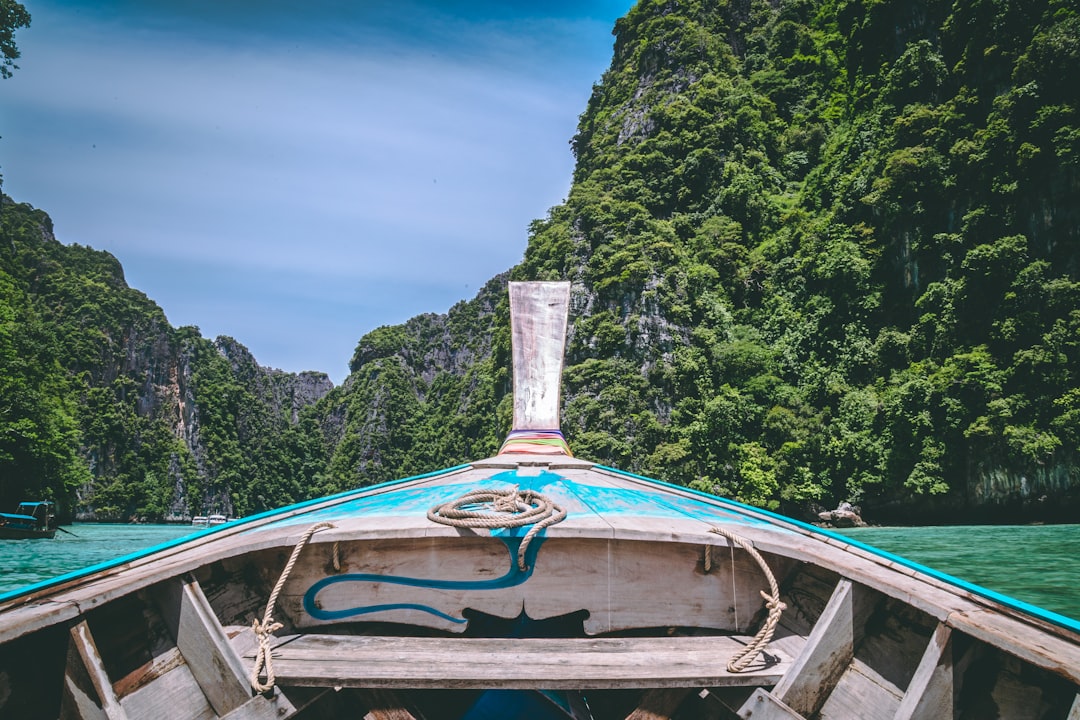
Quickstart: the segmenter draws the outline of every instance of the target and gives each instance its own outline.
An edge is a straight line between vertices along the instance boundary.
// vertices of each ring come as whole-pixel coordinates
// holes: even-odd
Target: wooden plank
[[[155,595],[164,618],[188,667],[217,715],[224,715],[245,704],[251,699],[252,694],[242,660],[235,652],[197,582],[177,579],[157,585]]]
[[[831,693],[827,696],[819,712],[816,716],[817,720],[850,720],[855,717],[861,720],[893,720],[901,700],[901,694],[893,684],[886,681],[882,676],[856,656],[837,682]]]
[[[512,334],[513,378],[513,429],[559,430],[560,393],[570,291],[570,282],[510,282],[509,288]]]
[[[833,689],[854,658],[855,647],[861,637],[866,618],[872,608],[872,603],[867,590],[842,579],[838,584],[828,604],[812,630],[803,651],[790,670],[772,691],[774,695],[797,713],[810,716],[818,712]]]
[[[712,574],[704,574],[699,544],[657,543],[562,537],[542,539],[532,575],[527,578],[512,572],[515,560],[506,544],[493,537],[463,536],[449,542],[443,538],[390,539],[342,544],[342,561],[350,573],[327,572],[324,558],[302,554],[279,596],[279,608],[299,628],[313,628],[355,619],[406,623],[456,633],[465,631],[464,608],[511,620],[524,612],[537,620],[588,610],[583,629],[591,635],[633,628],[663,627],[674,624],[737,632],[745,631],[764,604],[759,593],[769,585],[755,562],[741,548],[734,553],[736,581],[732,581],[731,555],[723,551]],[[664,602],[659,603],[652,593],[641,591],[645,581],[664,587]]]
[[[133,718],[168,718],[168,720],[215,720],[219,717],[214,711],[186,664],[179,664],[149,684],[139,687],[120,700],[128,717]]]
[[[667,688],[665,689],[653,689],[646,692],[637,707],[625,720],[670,720],[678,708],[694,690],[690,688]]]
[[[60,720],[108,720],[94,689],[88,673],[74,642],[68,642],[63,691],[59,716]]]
[[[751,696],[742,707],[738,713],[740,718],[758,720],[806,720],[803,716],[798,714],[771,693],[759,688]]]
[[[1080,693],[1075,698],[1069,713],[1066,720],[1080,720]]]
[[[943,624],[939,624],[927,645],[926,649],[893,720],[936,720],[951,719],[954,714],[954,707],[952,647],[952,630]]]
[[[750,640],[744,637],[719,636],[697,637],[528,639],[366,637],[362,636],[304,635],[282,638],[274,649],[273,662],[279,685],[286,686],[381,688],[408,688],[553,689],[707,687],[775,684],[792,662],[771,652],[739,674],[726,671],[727,659]]]
[[[75,650],[100,703],[101,711],[108,720],[126,720],[127,716],[116,696],[93,638],[88,625],[85,619],[71,628],[70,633],[71,643]]]

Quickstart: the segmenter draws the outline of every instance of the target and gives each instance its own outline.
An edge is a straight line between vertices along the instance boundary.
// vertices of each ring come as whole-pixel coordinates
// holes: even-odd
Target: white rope
[[[745,670],[771,640],[782,613],[786,606],[780,599],[779,588],[774,576],[764,560],[749,541],[723,528],[711,527],[709,531],[723,536],[746,551],[758,564],[763,571],[770,586],[771,595],[762,590],[761,595],[765,601],[765,607],[769,610],[769,614],[758,633],[748,645],[730,658],[727,667],[729,672],[736,673]],[[732,545],[732,574],[734,587],[734,562]]]
[[[545,528],[559,522],[566,517],[567,512],[542,494],[529,490],[519,490],[516,486],[504,491],[483,489],[470,492],[454,500],[434,506],[427,513],[428,520],[455,527],[482,528],[508,528],[532,525],[520,544],[518,552],[518,567],[523,573],[527,568],[525,558],[528,545],[537,534]],[[468,509],[478,505],[488,505],[491,509]]]
[[[335,526],[327,521],[316,524],[309,528],[296,544],[268,600],[262,621],[255,619],[252,626],[258,645],[258,650],[250,677],[250,685],[257,693],[266,693],[273,689],[276,681],[273,668],[271,642],[272,634],[283,627],[281,623],[274,621],[272,615],[278,596],[299,556],[300,552],[314,533],[322,529],[332,528]],[[260,676],[265,667],[266,683],[260,682]]]

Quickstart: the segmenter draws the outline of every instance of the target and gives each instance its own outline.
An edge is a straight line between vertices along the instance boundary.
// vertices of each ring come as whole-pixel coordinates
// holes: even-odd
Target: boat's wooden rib
[[[744,672],[732,673],[725,668],[728,658],[747,644],[749,638],[734,636],[613,638],[494,638],[430,638],[307,634],[283,638],[274,646],[273,661],[279,684],[286,686],[385,688],[458,688],[550,689],[704,687],[743,685],[772,685],[781,678],[791,663],[791,658],[770,650]]]
[[[1066,720],[1080,720],[1080,693],[1074,699],[1073,703],[1070,710],[1069,714]]]
[[[225,715],[251,700],[251,691],[242,660],[234,651],[196,581],[177,578],[157,585],[154,593],[163,616],[190,671],[217,715]]]
[[[796,712],[785,704],[774,695],[763,689],[759,688],[753,693],[740,710],[739,717],[748,720],[752,718],[756,720],[805,720],[804,716]]]
[[[853,659],[855,646],[862,634],[862,629],[872,607],[872,599],[866,590],[846,580],[840,580],[828,604],[812,630],[805,647],[793,665],[792,671],[779,681],[773,691],[776,698],[795,711],[809,717],[819,710]]]
[[[61,717],[81,718],[85,720],[95,720],[100,717],[109,720],[126,720],[127,716],[113,690],[87,622],[82,620],[70,629],[70,645],[64,681],[65,690],[60,713]]]
[[[944,624],[939,624],[927,645],[925,651],[896,712],[893,720],[934,720],[953,716],[953,695],[954,691],[952,651],[952,630]]]

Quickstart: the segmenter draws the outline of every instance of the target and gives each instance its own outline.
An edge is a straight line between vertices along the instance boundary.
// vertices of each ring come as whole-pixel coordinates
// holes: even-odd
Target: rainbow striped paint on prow
[[[568,443],[560,430],[512,430],[504,441],[499,451],[498,455],[511,454],[555,455],[572,456]]]

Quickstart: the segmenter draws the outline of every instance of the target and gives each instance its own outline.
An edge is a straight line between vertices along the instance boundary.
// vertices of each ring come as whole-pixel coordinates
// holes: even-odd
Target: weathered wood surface
[[[952,647],[952,632],[947,626],[940,624],[928,643],[924,654],[910,682],[893,720],[936,720],[953,717],[954,693]]]
[[[775,684],[791,664],[791,658],[768,650],[743,673],[728,673],[725,663],[750,639],[724,636],[641,638],[544,639],[412,638],[316,635],[284,637],[274,649],[273,660],[278,683],[283,686],[383,688],[440,688],[561,689],[704,687]]]
[[[138,688],[123,698],[121,702],[129,718],[169,718],[169,720],[215,720],[217,717],[187,665],[181,663],[151,683]]]
[[[241,659],[234,651],[197,582],[187,582],[179,578],[157,586],[158,605],[193,676],[217,714],[225,715],[251,700],[252,694]]]
[[[870,611],[871,600],[867,591],[844,580],[840,580],[828,604],[812,630],[803,651],[792,666],[791,671],[773,688],[773,694],[791,709],[806,716],[812,715],[820,709],[853,659],[855,646],[861,637],[866,618]]]
[[[560,426],[559,415],[563,358],[568,315],[570,288],[570,282],[510,282],[509,287],[512,333],[513,375],[513,429],[558,430]]]
[[[818,713],[815,717],[819,720],[851,720],[855,718],[862,720],[892,720],[900,703],[901,696],[891,684],[882,682],[881,675],[856,657],[841,676]]]
[[[759,688],[746,702],[739,711],[739,717],[745,720],[798,720],[806,720],[803,716],[794,711],[775,696],[767,691]]]
[[[324,545],[302,555],[279,597],[279,605],[297,628],[310,628],[350,619],[402,622],[452,632],[464,632],[464,608],[508,619],[524,612],[535,621],[587,610],[584,628],[587,634],[674,625],[744,632],[764,604],[759,593],[769,585],[757,564],[741,549],[734,550],[734,583],[732,579],[732,556],[726,548],[718,552],[712,573],[703,572],[701,545],[565,538],[543,539],[530,577],[515,574],[515,558],[503,542],[493,537],[465,536],[450,544],[434,538],[392,539],[342,545],[342,574],[327,570]],[[304,606],[305,597],[318,605],[313,616]],[[663,588],[664,602],[659,602],[650,588]]]
[[[77,687],[82,684],[74,680],[85,671],[83,678],[88,680],[97,699],[97,704],[100,708],[100,715],[110,720],[126,720],[127,716],[115,694],[87,622],[83,621],[70,628],[71,646],[68,667],[69,689],[72,699],[78,702],[80,716],[91,717],[99,716],[93,705],[93,701],[86,694],[76,692]],[[80,663],[75,668],[71,667],[74,662]]]

